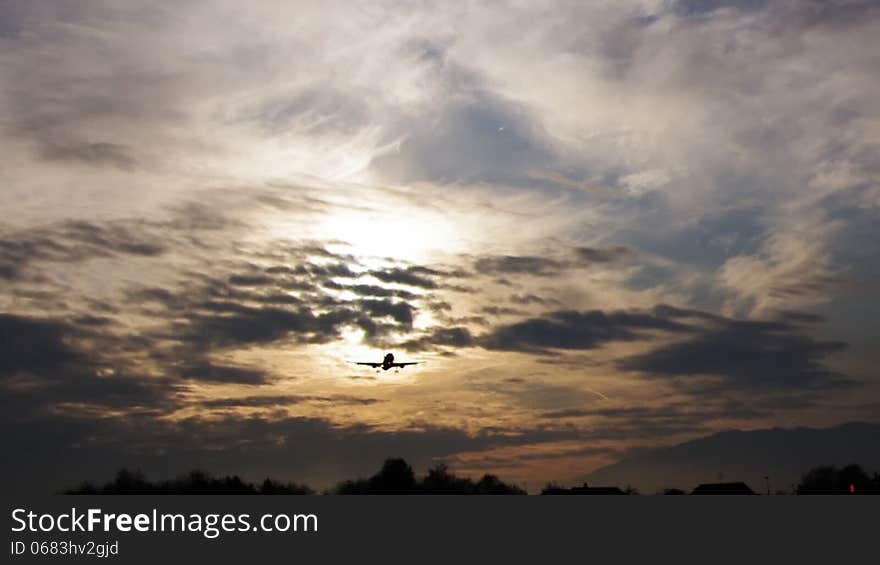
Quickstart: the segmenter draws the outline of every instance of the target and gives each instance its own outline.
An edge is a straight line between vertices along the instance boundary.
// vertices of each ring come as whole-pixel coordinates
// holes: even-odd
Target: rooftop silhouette
[[[569,488],[568,489],[557,486],[548,486],[540,493],[543,495],[626,495],[628,493],[615,486],[608,486],[592,487],[585,483],[582,486]]]
[[[752,495],[756,494],[747,484],[741,482],[706,483],[698,485],[691,493],[693,495]]]

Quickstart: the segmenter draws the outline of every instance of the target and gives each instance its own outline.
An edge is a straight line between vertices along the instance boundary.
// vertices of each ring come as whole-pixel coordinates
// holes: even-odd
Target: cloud
[[[343,285],[325,281],[323,287],[339,290],[348,291],[360,296],[367,297],[394,298],[394,297],[406,300],[412,300],[418,298],[418,295],[405,290],[393,288],[389,288],[377,285],[365,284]]]
[[[428,276],[436,273],[429,271],[418,270],[411,268],[398,268],[383,270],[371,271],[370,275],[379,280],[386,283],[395,283],[425,289],[434,289],[438,288],[438,284]]]
[[[69,161],[76,161],[91,165],[101,165],[115,167],[128,170],[134,168],[137,164],[136,158],[132,156],[130,150],[124,145],[106,142],[63,144],[46,143],[41,150],[42,157],[48,160]]]
[[[322,396],[296,395],[264,395],[258,396],[238,397],[217,399],[202,401],[202,405],[208,408],[277,408],[307,402],[340,405],[366,406],[378,403],[383,401],[373,398],[367,398],[344,395]]]
[[[524,312],[515,308],[504,307],[496,306],[487,306],[480,308],[480,312],[492,316],[520,315],[524,314]]]
[[[556,301],[533,294],[514,294],[509,297],[509,301],[514,304],[525,305],[535,304],[544,305],[550,303],[555,303]]]
[[[265,275],[253,274],[255,275],[233,275],[229,277],[228,281],[230,285],[239,286],[263,286],[275,284],[276,280],[269,276]]]
[[[739,10],[756,10],[763,9],[767,4],[767,0],[677,0],[673,5],[673,11],[677,14],[684,16],[701,15],[713,12],[720,9],[729,8]]]
[[[824,224],[813,227],[772,235],[764,241],[759,254],[735,256],[727,260],[719,271],[720,283],[734,293],[727,305],[729,310],[761,313],[768,309],[799,307],[824,302],[840,282],[841,275],[834,269],[823,242],[831,228]]]
[[[607,311],[593,310],[588,312],[568,311],[558,311],[506,325],[496,327],[480,338],[480,344],[487,349],[524,352],[536,354],[545,354],[555,349],[572,350],[586,350],[595,348],[612,341],[631,341],[645,338],[647,332],[654,330],[672,332],[686,331],[688,327],[670,318],[647,312]]]
[[[527,255],[504,255],[484,256],[477,259],[474,263],[474,270],[481,274],[490,276],[505,275],[555,276],[565,271],[576,269],[588,268],[594,265],[616,262],[633,256],[632,250],[624,246],[616,246],[605,248],[577,246],[567,250],[566,254],[550,253],[541,256]]]
[[[615,246],[607,248],[583,247],[577,247],[573,250],[576,256],[582,263],[590,264],[595,263],[607,263],[622,259],[632,257],[633,251],[625,246]]]
[[[72,221],[41,228],[34,228],[8,232],[0,237],[0,278],[11,280],[36,276],[27,270],[33,263],[77,263],[100,257],[129,256],[151,258],[162,254],[167,250],[160,239],[135,221],[132,226],[125,222],[114,222],[106,224],[78,221]]]
[[[177,391],[170,379],[161,377],[151,378],[101,361],[87,345],[94,333],[72,327],[61,320],[0,314],[0,386],[4,391],[5,410],[9,415],[44,414],[58,406],[70,403],[95,406],[100,409],[149,409],[162,412]]]
[[[414,308],[408,302],[399,301],[368,299],[370,300],[362,300],[358,302],[362,310],[372,317],[389,317],[399,323],[403,328],[407,329],[412,327]]]
[[[2,355],[0,355],[0,371],[3,375],[14,376],[20,373],[47,372],[62,370],[83,360],[82,355],[65,343],[64,339],[70,330],[64,324],[55,321],[34,319],[7,314],[0,314],[0,324]]]
[[[439,346],[458,348],[472,347],[476,344],[476,340],[469,329],[467,327],[459,326],[458,327],[438,328],[434,328],[417,338],[406,341],[400,344],[400,347],[412,351],[421,351],[435,349]]]
[[[671,402],[653,406],[635,406],[605,401],[592,403],[584,407],[558,409],[542,412],[539,417],[549,420],[569,420],[588,419],[591,423],[591,429],[583,432],[585,439],[596,442],[610,440],[646,438],[701,433],[711,429],[716,422],[732,420],[746,422],[761,420],[771,415],[770,407],[753,399],[721,398],[707,395],[698,402]],[[801,407],[810,406],[802,403]]]
[[[525,274],[539,276],[545,276],[557,274],[563,268],[564,264],[556,260],[544,257],[532,256],[507,256],[480,257],[473,266],[478,273],[491,275],[498,274]]]
[[[224,365],[219,365],[206,361],[198,362],[194,360],[187,363],[178,370],[179,375],[185,379],[225,383],[233,383],[254,385],[266,383],[268,375],[265,371],[254,369]]]
[[[337,337],[340,324],[357,320],[357,314],[350,310],[342,310],[316,315],[306,308],[291,310],[270,307],[262,308],[253,308],[237,305],[230,305],[236,312],[230,315],[201,315],[192,317],[187,335],[187,339],[204,347],[227,347],[251,344],[271,343],[292,336],[303,342],[323,343]]]
[[[832,355],[842,351],[847,347],[844,342],[819,340],[802,333],[801,328],[789,321],[754,321],[717,318],[709,327],[682,341],[659,347],[650,352],[621,360],[617,365],[622,369],[642,372],[646,378],[656,379],[677,377],[688,379],[710,376],[722,379],[722,383],[712,390],[757,389],[795,389],[804,390],[834,388],[852,385],[852,381],[825,366],[823,362]]]

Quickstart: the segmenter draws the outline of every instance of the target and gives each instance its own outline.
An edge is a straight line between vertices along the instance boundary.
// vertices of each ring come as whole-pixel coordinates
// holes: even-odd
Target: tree
[[[873,479],[857,464],[852,464],[839,469],[835,466],[825,465],[815,467],[802,476],[801,482],[797,487],[797,494],[801,495],[810,494],[875,494],[880,493],[880,481]]]

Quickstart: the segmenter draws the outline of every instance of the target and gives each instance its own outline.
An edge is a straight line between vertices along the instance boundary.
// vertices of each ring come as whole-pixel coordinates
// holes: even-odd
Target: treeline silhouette
[[[309,486],[294,483],[283,483],[267,478],[259,485],[245,482],[237,476],[214,477],[203,471],[195,470],[184,476],[175,479],[156,482],[148,481],[142,472],[124,468],[119,470],[113,480],[100,486],[87,482],[74,489],[64,491],[64,494],[109,495],[147,494],[164,495],[203,494],[240,494],[244,495],[265,494],[281,494],[302,495],[315,494]]]
[[[880,494],[880,474],[875,473],[871,477],[856,463],[840,468],[833,466],[820,466],[812,469],[802,477],[796,491],[798,495],[821,494]]]
[[[480,480],[475,482],[468,478],[459,477],[450,471],[446,465],[440,464],[430,469],[422,479],[418,480],[409,464],[404,459],[387,459],[380,471],[368,479],[362,479],[343,481],[335,488],[334,493],[346,495],[361,494],[455,494],[466,495],[475,494],[498,495],[527,495],[525,490],[515,485],[502,482],[496,475],[485,474]]]
[[[486,474],[477,481],[455,475],[445,464],[436,465],[419,479],[412,468],[403,458],[386,459],[379,472],[369,477],[342,481],[333,488],[325,490],[323,494],[355,495],[362,494],[389,494],[526,495],[526,491],[517,485],[506,483],[493,474]],[[304,484],[292,482],[282,482],[267,478],[260,483],[249,483],[236,476],[215,477],[203,471],[194,471],[176,479],[151,482],[139,471],[124,468],[118,471],[114,479],[102,485],[97,485],[87,482],[74,489],[66,490],[62,494],[164,494],[171,495],[180,494],[305,495],[318,494],[315,490]],[[871,477],[857,463],[840,468],[826,465],[815,467],[803,475],[793,494],[805,495],[816,494],[880,494],[880,474],[875,473]],[[576,494],[638,494],[637,490],[628,487],[624,490],[614,487],[590,487],[586,485],[567,489],[551,482],[541,491],[543,495]],[[723,483],[712,485],[702,485],[716,488],[739,484],[751,493],[745,483]],[[663,494],[686,494],[682,489],[664,489]]]
[[[458,477],[442,464],[431,468],[423,478],[417,479],[411,466],[404,459],[394,458],[385,461],[381,469],[370,477],[340,482],[335,488],[326,490],[323,494],[464,494],[503,494],[526,495],[526,491],[518,486],[504,482],[494,475],[487,474],[475,482],[469,478]],[[176,479],[154,482],[147,480],[142,472],[122,468],[113,480],[103,485],[96,485],[87,482],[74,489],[66,490],[64,494],[241,494],[305,495],[317,494],[312,488],[300,483],[283,483],[267,478],[261,484],[247,483],[237,476],[214,477],[203,471],[192,471],[187,475]]]

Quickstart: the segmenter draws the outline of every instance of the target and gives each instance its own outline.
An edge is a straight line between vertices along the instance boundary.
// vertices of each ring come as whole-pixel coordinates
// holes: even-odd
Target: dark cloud
[[[674,13],[683,16],[701,15],[710,13],[725,8],[729,8],[739,10],[756,10],[764,8],[767,4],[767,0],[677,0],[673,5],[673,9]]]
[[[371,271],[369,274],[383,282],[390,283],[394,283],[427,289],[434,289],[438,288],[438,284],[426,275],[433,274],[429,272],[427,274],[424,269],[415,269],[411,267],[409,268],[397,268]]]
[[[334,277],[345,278],[355,278],[359,275],[352,271],[348,263],[341,263],[323,264],[315,264],[299,265],[294,269],[294,273],[301,274],[308,274],[317,277],[330,278]]]
[[[708,396],[697,401],[682,401],[664,402],[654,405],[635,405],[605,400],[591,402],[583,406],[575,406],[543,411],[538,416],[547,420],[563,420],[590,417],[590,427],[581,431],[581,438],[585,443],[596,442],[668,438],[685,434],[691,435],[708,432],[719,422],[741,421],[750,422],[772,416],[769,406],[761,405],[747,396],[730,398]]]
[[[271,285],[277,282],[271,276],[255,274],[253,275],[231,275],[228,280],[229,284],[237,286],[262,286]]]
[[[817,274],[797,273],[797,275],[790,278],[783,279],[767,289],[768,296],[779,299],[794,299],[802,297],[819,296],[841,282],[836,276],[821,274]]]
[[[207,361],[191,361],[177,371],[182,378],[196,380],[226,383],[249,384],[253,385],[264,384],[268,381],[268,376],[265,371],[249,368],[215,364]]]
[[[106,142],[82,143],[71,143],[63,144],[56,142],[44,143],[40,150],[41,156],[46,160],[79,162],[90,165],[114,167],[127,170],[133,169],[137,164],[137,160],[133,155],[131,149],[124,145]]]
[[[596,446],[589,445],[578,448],[558,451],[524,453],[516,455],[515,458],[520,461],[541,460],[550,460],[564,458],[580,458],[585,457],[614,455],[620,452],[619,448],[608,446]]]
[[[488,276],[511,275],[555,276],[562,272],[573,269],[587,268],[595,264],[606,264],[632,257],[634,253],[630,248],[623,246],[616,246],[606,248],[584,247],[575,247],[568,250],[565,255],[524,255],[520,256],[512,255],[494,255],[477,258],[474,264],[475,271]]]
[[[492,316],[520,315],[525,313],[524,311],[514,308],[505,307],[501,306],[488,306],[480,308],[480,312]]]
[[[72,319],[71,322],[77,325],[92,326],[92,327],[107,326],[114,322],[113,318],[102,316],[86,315],[84,316],[79,316]]]
[[[733,388],[822,388],[853,384],[841,375],[825,367],[823,363],[828,357],[845,349],[846,343],[838,341],[823,341],[803,334],[800,327],[788,321],[754,321],[717,318],[709,326],[683,341],[660,347],[650,352],[621,360],[617,365],[623,369],[643,372],[647,378],[692,377],[711,376],[723,379],[723,386],[729,390]]]
[[[543,450],[536,452],[528,452],[514,453],[506,456],[486,455],[478,461],[460,461],[469,469],[484,469],[488,472],[498,472],[498,469],[507,469],[525,466],[531,461],[543,461],[554,462],[559,459],[568,458],[579,459],[598,456],[606,457],[621,454],[622,451],[618,448],[610,446],[600,446],[589,445],[581,447],[559,450]]]
[[[430,310],[436,313],[448,312],[452,310],[452,305],[448,302],[440,300],[432,300],[427,305]]]
[[[226,398],[203,401],[200,405],[210,408],[237,408],[241,407],[256,408],[278,408],[303,403],[318,403],[338,405],[347,405],[366,406],[382,402],[382,400],[371,398],[358,397],[347,395],[318,396],[312,395],[263,395],[261,396],[251,396],[236,398]]]
[[[517,408],[537,412],[563,410],[576,408],[583,409],[593,406],[602,399],[596,393],[575,384],[557,384],[549,380],[544,380],[538,375],[532,374],[527,378],[483,379],[476,379],[468,383],[467,387],[484,395],[488,393],[497,396],[505,402],[514,404]]]
[[[764,17],[779,24],[773,29],[798,30],[813,27],[827,27],[825,28],[856,26],[880,16],[880,6],[872,0],[801,0],[794,2],[770,2],[766,0],[678,0],[672,4],[672,12],[680,17],[699,18],[710,17],[719,11],[725,9],[740,12],[763,12]]]
[[[168,405],[169,399],[175,395],[176,388],[169,378],[159,377],[152,378],[102,361],[95,351],[82,343],[99,336],[73,327],[61,320],[35,318],[0,313],[0,386],[4,391],[3,405],[8,413],[42,413],[60,404],[76,403],[115,409],[160,409]]]
[[[84,361],[83,356],[64,341],[70,329],[62,322],[24,317],[7,314],[0,314],[0,373],[4,376],[14,376],[22,373],[37,374],[63,371],[79,362]]]
[[[418,298],[418,295],[405,290],[393,288],[387,288],[379,285],[361,284],[346,285],[335,283],[331,281],[325,281],[322,286],[336,290],[348,291],[360,296],[369,297],[391,298],[394,297],[406,300],[412,300]]]
[[[804,322],[813,325],[822,318],[810,314],[784,311],[777,319],[764,321],[732,319],[701,311],[659,305],[648,311],[577,312],[560,311],[491,329],[488,333],[475,339],[475,343],[485,348],[543,354],[558,350],[588,350],[612,341],[630,341],[649,338],[653,330],[685,338],[643,354],[620,360],[617,364],[620,369],[643,372],[648,378],[673,377],[716,377],[724,380],[720,385],[692,379],[705,395],[728,389],[765,387],[769,389],[800,387],[805,390],[853,385],[852,381],[826,367],[822,362],[846,348],[845,342],[819,340],[804,333]]]
[[[362,300],[358,303],[363,311],[373,317],[390,317],[400,324],[404,328],[409,330],[412,326],[415,308],[407,302],[400,301],[382,300],[370,299],[372,300]]]
[[[608,313],[598,310],[584,312],[570,311],[558,311],[511,324],[494,328],[487,334],[481,337],[479,344],[488,349],[515,351],[544,354],[554,349],[586,350],[595,348],[611,341],[630,341],[644,337],[646,331],[657,330],[676,332],[687,330],[688,327],[670,318],[648,312],[628,311],[614,311]]]
[[[475,346],[476,340],[467,327],[459,326],[461,327],[435,328],[417,338],[404,342],[399,346],[410,351],[420,351],[436,349],[437,346],[445,346],[459,348]]]
[[[516,256],[505,255],[479,258],[474,264],[474,268],[478,273],[489,275],[508,274],[553,275],[565,268],[565,264],[557,260],[545,257],[531,256]]]
[[[245,223],[242,219],[229,215],[232,207],[212,205],[202,202],[187,201],[179,204],[170,205],[167,209],[168,217],[155,220],[156,226],[166,232],[174,232],[186,234],[192,239],[193,234],[207,232],[217,232],[221,230],[229,230],[242,227]]]
[[[634,253],[630,248],[623,246],[617,246],[606,248],[582,247],[575,247],[574,252],[575,256],[582,262],[588,263],[607,263],[631,257]]]
[[[15,280],[26,277],[29,266],[37,262],[50,263],[74,263],[94,258],[121,255],[153,257],[163,254],[166,249],[157,236],[150,234],[135,222],[133,226],[120,222],[114,222],[103,225],[78,221],[64,223],[43,228],[37,228],[8,233],[0,237],[0,278]]]
[[[793,323],[812,324],[816,324],[826,322],[827,320],[824,316],[813,313],[790,311],[784,310],[779,312],[777,317],[785,321]]]
[[[337,337],[341,326],[358,320],[358,313],[352,310],[339,310],[316,315],[310,309],[302,308],[292,310],[273,307],[253,308],[236,304],[227,304],[235,312],[228,315],[198,315],[191,317],[186,334],[187,341],[197,343],[206,348],[215,347],[232,347],[251,344],[265,344],[292,337],[300,342],[311,343],[325,343]]]
[[[563,409],[545,412],[541,414],[541,418],[553,419],[576,418],[593,415],[595,413],[587,409],[577,408],[566,408],[568,409]]]
[[[554,304],[558,302],[554,299],[549,299],[538,296],[534,294],[514,294],[509,297],[510,303],[521,305],[540,304],[538,305]]]
[[[286,341],[298,343],[325,343],[338,338],[343,327],[357,327],[365,332],[364,342],[374,346],[384,346],[391,332],[410,332],[418,309],[413,302],[420,297],[411,291],[371,284],[344,284],[332,278],[356,276],[339,256],[308,243],[296,246],[289,243],[272,247],[275,255],[282,247],[291,257],[286,263],[265,267],[258,264],[262,252],[258,249],[248,261],[217,263],[204,272],[190,271],[171,288],[130,288],[127,292],[142,314],[167,323],[168,327],[156,334],[164,342],[173,342],[183,365],[190,364],[200,368],[186,373],[187,378],[249,382],[260,382],[264,375],[218,369],[202,365],[212,349],[237,347]],[[386,272],[393,278],[460,276],[456,273],[415,265]],[[358,296],[352,300],[334,291],[349,291]],[[321,264],[312,263],[317,252]],[[329,263],[322,262],[328,258],[337,260]]]

